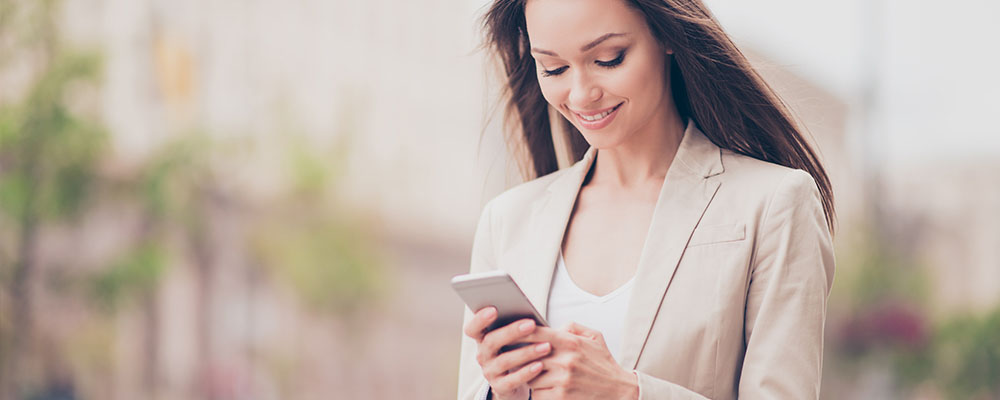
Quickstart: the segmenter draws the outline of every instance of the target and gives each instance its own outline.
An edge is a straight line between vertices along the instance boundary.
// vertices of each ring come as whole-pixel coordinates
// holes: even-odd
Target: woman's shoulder
[[[504,191],[492,199],[487,203],[487,207],[492,209],[495,214],[504,215],[516,214],[516,210],[524,210],[530,208],[530,205],[542,197],[547,192],[551,185],[557,181],[571,170],[573,167],[567,167],[548,174],[516,185]]]
[[[765,196],[769,195],[782,188],[795,187],[802,189],[817,189],[815,181],[809,173],[805,171],[758,159],[726,150],[722,150],[722,158],[725,172],[722,176],[728,184],[742,187],[741,193],[748,194],[756,192]]]
[[[766,215],[788,213],[804,217],[823,214],[822,198],[815,179],[806,171],[764,161],[751,157],[723,150],[724,173],[718,175],[722,181],[712,205],[720,209],[725,209],[728,216],[743,215],[746,221],[757,221],[761,223],[767,220]]]
[[[517,185],[506,190],[489,201],[485,206],[481,214],[477,231],[477,238],[481,233],[489,233],[491,244],[498,248],[503,248],[510,238],[522,237],[528,233],[531,228],[531,224],[525,223],[531,219],[537,203],[543,199],[551,186],[562,179],[568,178],[568,173],[573,168],[565,168]]]

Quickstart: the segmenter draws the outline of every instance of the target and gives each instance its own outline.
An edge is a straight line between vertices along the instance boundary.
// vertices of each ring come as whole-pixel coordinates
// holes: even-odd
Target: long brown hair
[[[674,50],[669,76],[673,98],[682,120],[691,118],[710,140],[721,148],[758,159],[806,171],[813,177],[820,192],[828,227],[833,232],[835,216],[832,190],[830,181],[816,154],[804,137],[786,105],[754,69],[700,0],[623,0],[643,14],[652,33],[661,44]],[[548,105],[541,93],[530,48],[524,14],[524,0],[495,0],[483,19],[486,36],[486,46],[500,58],[506,79],[505,92],[507,99],[506,114],[513,138],[518,139],[533,177],[542,176],[558,169]],[[566,133],[574,160],[579,160],[588,146],[582,135],[566,118],[559,115],[559,125]]]

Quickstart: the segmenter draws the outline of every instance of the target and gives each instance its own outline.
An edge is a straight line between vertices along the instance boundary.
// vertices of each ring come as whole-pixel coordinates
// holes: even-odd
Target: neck
[[[686,121],[682,121],[673,104],[663,107],[664,111],[658,114],[621,144],[612,148],[600,149],[595,160],[589,183],[594,184],[619,186],[623,188],[631,188],[650,183],[662,183],[678,149],[686,126]]]

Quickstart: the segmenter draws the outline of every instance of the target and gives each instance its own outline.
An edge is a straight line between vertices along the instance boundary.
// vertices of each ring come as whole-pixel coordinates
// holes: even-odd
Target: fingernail
[[[544,353],[548,351],[550,347],[550,344],[546,342],[547,343],[542,343],[535,346],[535,348],[536,352],[540,353]]]
[[[530,371],[533,372],[538,372],[542,367],[542,363],[540,362],[536,362],[530,366]]]
[[[496,308],[492,307],[488,307],[484,313],[484,318],[490,319],[494,317],[497,313]]]
[[[519,330],[523,332],[527,332],[531,330],[534,326],[534,321],[529,320],[529,321],[522,322],[519,326]]]

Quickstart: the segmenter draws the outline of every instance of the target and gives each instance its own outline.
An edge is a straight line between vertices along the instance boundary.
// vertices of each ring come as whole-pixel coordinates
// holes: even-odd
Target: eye
[[[565,66],[552,70],[543,70],[541,74],[545,77],[554,76],[562,74],[568,67],[569,66]]]
[[[613,68],[621,64],[624,59],[625,52],[623,49],[615,59],[608,61],[595,60],[595,64],[608,68]]]

